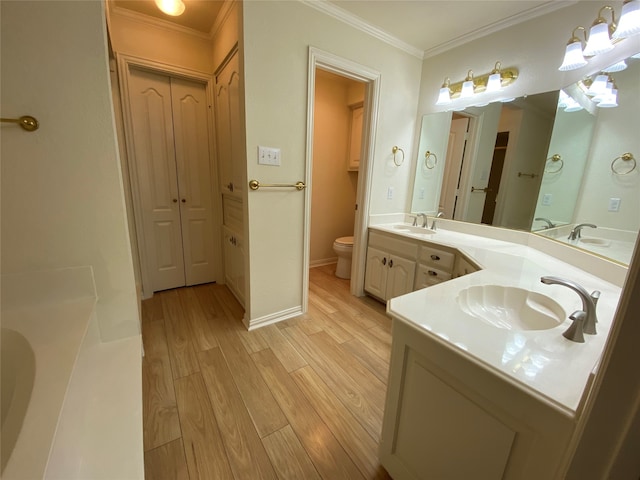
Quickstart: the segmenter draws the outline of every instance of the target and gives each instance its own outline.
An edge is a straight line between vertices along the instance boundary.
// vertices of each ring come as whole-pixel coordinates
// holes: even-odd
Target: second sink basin
[[[564,322],[566,314],[562,307],[554,300],[544,295],[526,290],[521,288],[495,285],[484,285],[470,287],[460,292],[457,298],[458,305],[464,312],[489,324],[498,328],[513,330],[541,330],[553,328]]]
[[[424,234],[426,235],[435,233],[435,231],[428,228],[422,227],[403,224],[398,224],[393,226],[394,230],[402,232],[408,232],[416,234]]]

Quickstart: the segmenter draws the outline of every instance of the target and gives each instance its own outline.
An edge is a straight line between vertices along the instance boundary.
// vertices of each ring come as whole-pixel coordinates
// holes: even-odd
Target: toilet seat
[[[343,237],[340,237],[335,240],[335,243],[340,245],[347,246],[353,246],[353,241],[354,237],[352,236],[347,236]]]

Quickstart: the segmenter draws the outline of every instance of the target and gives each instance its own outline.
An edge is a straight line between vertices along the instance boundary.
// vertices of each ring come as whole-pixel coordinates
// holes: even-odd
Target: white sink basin
[[[541,330],[553,328],[564,322],[566,314],[562,307],[555,301],[547,296],[520,288],[494,285],[483,285],[470,287],[460,292],[457,298],[458,305],[464,312],[489,324],[498,328],[513,330]]]
[[[582,243],[588,245],[607,247],[610,246],[611,242],[610,240],[603,239],[599,238],[595,238],[591,237],[592,238],[580,238],[579,243]]]
[[[399,224],[397,225],[393,225],[393,229],[402,232],[407,232],[417,234],[423,234],[427,235],[436,233],[435,231],[428,228],[421,227],[417,226]]]

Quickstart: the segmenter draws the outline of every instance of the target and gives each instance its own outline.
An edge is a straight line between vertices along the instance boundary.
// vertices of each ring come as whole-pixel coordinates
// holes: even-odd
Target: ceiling
[[[450,0],[446,1],[426,0],[302,0],[307,4],[356,24],[365,24],[365,28],[376,30],[386,37],[390,36],[418,52],[425,52],[425,56],[432,55],[500,29],[575,3],[575,1],[554,0],[550,1],[510,0]],[[217,15],[224,2],[215,0],[183,0],[186,6],[185,13],[178,17],[171,17],[160,12],[155,5],[154,0],[111,0],[111,5],[181,25],[207,34],[211,32]],[[262,0],[244,0],[249,1],[266,1]]]

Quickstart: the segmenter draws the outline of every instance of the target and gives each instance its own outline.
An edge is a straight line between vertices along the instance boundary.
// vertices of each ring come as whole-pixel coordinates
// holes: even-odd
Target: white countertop
[[[395,318],[406,323],[484,367],[491,370],[516,386],[529,392],[569,416],[574,416],[579,409],[586,385],[600,358],[619,299],[621,288],[579,268],[526,245],[446,230],[440,227],[435,234],[425,236],[409,233],[401,234],[390,225],[376,225],[369,228],[456,248],[481,266],[483,270],[392,299],[388,303],[387,310]],[[459,292],[471,286],[492,284],[517,287],[543,294],[557,301],[568,315],[582,307],[581,299],[575,292],[564,286],[542,284],[539,277],[548,275],[556,276],[575,281],[588,291],[601,290],[601,296],[597,306],[598,321],[598,335],[585,335],[585,343],[574,343],[561,335],[572,322],[567,318],[560,326],[546,330],[509,330],[497,328],[463,312],[456,301]]]

